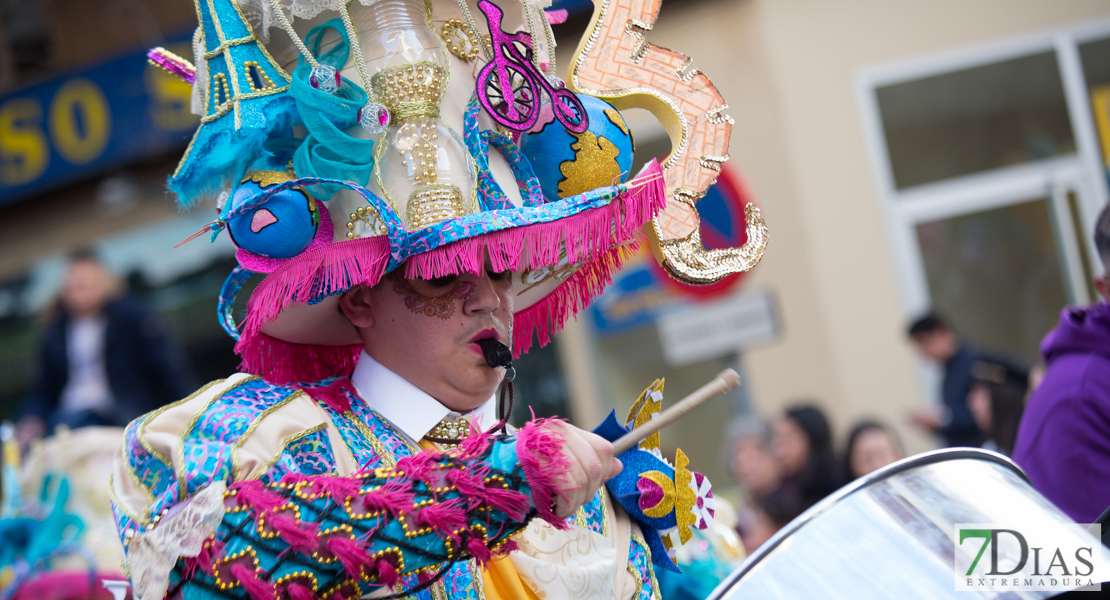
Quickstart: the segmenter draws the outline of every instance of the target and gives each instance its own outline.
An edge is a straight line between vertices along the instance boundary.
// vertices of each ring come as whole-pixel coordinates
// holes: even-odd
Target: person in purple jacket
[[[1086,308],[1067,307],[1062,311],[1059,325],[1042,340],[1041,348],[1047,368],[1043,382],[1030,399],[1018,432],[1013,458],[1027,473],[1034,487],[1079,523],[1091,523],[1110,506],[1110,303],[1110,218],[1110,206],[1100,213],[1096,225],[1094,239],[1105,271],[1093,281],[1102,300]]]

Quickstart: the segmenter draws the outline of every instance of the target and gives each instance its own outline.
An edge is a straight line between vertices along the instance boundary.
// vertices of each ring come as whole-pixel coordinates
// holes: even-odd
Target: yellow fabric
[[[483,593],[486,600],[517,600],[522,599],[539,600],[538,596],[527,586],[523,582],[511,560],[507,556],[496,559],[486,568],[482,570]]]

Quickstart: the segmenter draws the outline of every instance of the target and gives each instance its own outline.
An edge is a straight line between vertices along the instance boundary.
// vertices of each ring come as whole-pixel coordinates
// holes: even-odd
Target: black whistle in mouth
[[[490,368],[505,367],[511,367],[512,359],[512,354],[509,348],[494,338],[485,338],[476,342],[481,348],[487,364]]]

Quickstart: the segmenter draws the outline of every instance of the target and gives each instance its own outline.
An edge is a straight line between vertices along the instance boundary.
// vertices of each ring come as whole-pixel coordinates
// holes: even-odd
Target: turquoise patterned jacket
[[[346,377],[297,386],[274,386],[256,377],[241,374],[212,383],[190,397],[143,416],[129,424],[111,484],[113,510],[133,585],[138,589],[167,569],[166,592],[197,598],[278,597],[358,597],[343,572],[338,557],[321,550],[322,557],[303,551],[294,565],[282,564],[295,550],[297,535],[281,535],[260,522],[262,517],[234,504],[238,485],[271,494],[270,499],[296,505],[296,523],[315,533],[352,527],[351,538],[363,544],[369,560],[357,595],[374,591],[375,564],[388,569],[398,567],[373,563],[374,551],[384,547],[365,541],[375,535],[396,540],[407,566],[397,582],[415,598],[460,600],[484,598],[480,568],[466,543],[468,532],[482,530],[485,546],[497,548],[541,511],[531,504],[531,491],[516,445],[525,433],[491,440],[482,451],[457,461],[445,459],[432,468],[482,474],[509,492],[516,492],[527,501],[525,515],[454,491],[434,500],[468,506],[462,540],[430,534],[414,539],[403,520],[412,511],[382,512],[369,528],[358,514],[328,507],[326,494],[298,494],[280,484],[318,478],[309,486],[349,479],[355,473],[371,474],[353,484],[366,496],[399,471],[413,471],[419,449],[412,446],[356,394]],[[171,557],[153,568],[149,552],[160,522],[171,523],[160,529],[178,529],[190,503],[182,502],[216,484],[232,486],[224,501],[226,513],[214,536],[227,542],[203,542],[198,559]],[[646,600],[659,597],[648,550],[641,538],[633,534],[626,569],[638,583],[637,599]],[[566,524],[604,534],[614,516],[601,491]],[[239,560],[260,582],[226,586],[232,563],[205,564],[236,549],[242,554],[248,544],[255,556]],[[431,503],[444,481],[406,481],[410,501]],[[296,583],[312,591],[312,596],[296,596],[289,586]],[[429,565],[418,573],[410,572],[413,565]],[[453,557],[435,569],[436,558]],[[391,530],[406,534],[389,538]],[[250,522],[242,524],[241,509]]]

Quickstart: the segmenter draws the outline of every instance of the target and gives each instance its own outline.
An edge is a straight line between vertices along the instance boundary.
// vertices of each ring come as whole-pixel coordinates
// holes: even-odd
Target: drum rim
[[[746,558],[742,564],[713,590],[706,600],[716,600],[729,588],[745,576],[748,572],[787,538],[811,520],[830,509],[861,488],[911,469],[945,461],[970,459],[991,462],[1007,467],[1031,486],[1031,481],[1021,468],[1009,457],[993,451],[969,447],[967,448],[947,448],[927,452],[908,457],[877,470],[846,485],[808,509],[777,532],[754,552]]]

